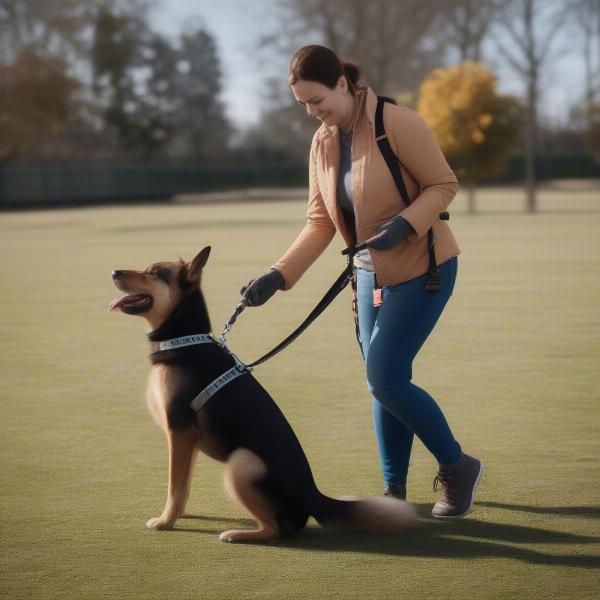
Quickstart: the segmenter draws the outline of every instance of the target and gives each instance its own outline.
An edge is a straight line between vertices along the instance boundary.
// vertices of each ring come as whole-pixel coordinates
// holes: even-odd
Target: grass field
[[[109,275],[114,268],[140,268],[157,259],[188,258],[206,244],[214,246],[203,284],[216,333],[237,304],[239,287],[271,264],[285,249],[304,223],[303,201],[111,207],[0,214],[1,342],[1,596],[7,598],[221,599],[440,598],[598,598],[600,593],[600,407],[600,194],[596,191],[542,192],[539,215],[523,215],[521,190],[487,190],[480,194],[481,215],[467,216],[462,195],[454,202],[451,224],[463,249],[456,291],[443,317],[415,364],[415,380],[439,400],[462,447],[485,460],[487,468],[473,513],[468,519],[449,522],[430,519],[436,464],[420,443],[415,444],[409,479],[409,499],[417,504],[424,525],[408,536],[327,536],[313,523],[297,538],[257,547],[219,543],[217,533],[247,519],[224,495],[221,465],[200,456],[187,515],[171,533],[146,530],[145,521],[161,512],[166,491],[166,444],[145,408],[144,389],[148,363],[144,321],[106,311],[115,293]],[[322,491],[334,495],[380,494],[381,482],[360,356],[354,341],[348,291],[344,293],[295,344],[254,373],[279,402],[301,439]],[[265,307],[244,312],[230,336],[230,347],[249,362],[276,344],[305,316],[343,267],[339,237],[292,292],[280,293]]]

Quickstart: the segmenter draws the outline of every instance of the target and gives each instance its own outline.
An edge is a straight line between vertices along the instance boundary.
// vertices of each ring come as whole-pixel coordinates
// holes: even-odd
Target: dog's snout
[[[121,270],[114,270],[112,273],[112,278],[115,279],[119,278],[119,277],[125,273],[125,271]]]

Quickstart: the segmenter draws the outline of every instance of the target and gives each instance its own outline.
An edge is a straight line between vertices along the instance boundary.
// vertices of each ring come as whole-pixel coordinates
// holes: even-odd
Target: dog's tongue
[[[131,295],[127,295],[120,297],[114,299],[109,306],[109,311],[126,308],[131,308],[135,306],[141,306],[145,304],[150,298],[145,294],[133,294]]]

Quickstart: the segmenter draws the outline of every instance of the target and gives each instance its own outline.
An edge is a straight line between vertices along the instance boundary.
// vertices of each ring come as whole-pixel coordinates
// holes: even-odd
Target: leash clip
[[[226,337],[231,330],[233,325],[236,321],[238,317],[243,311],[247,307],[246,300],[242,299],[235,309],[232,315],[225,325],[222,331],[220,338],[219,337],[218,342],[221,346],[225,346],[226,342]]]

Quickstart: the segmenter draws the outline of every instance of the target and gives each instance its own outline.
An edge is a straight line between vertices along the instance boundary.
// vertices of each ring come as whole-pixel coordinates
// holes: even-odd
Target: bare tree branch
[[[290,22],[294,24],[293,32],[288,31],[287,41],[296,40],[297,46],[306,43],[308,33],[311,39],[317,38],[341,55],[358,61],[368,82],[379,91],[392,93],[408,81],[416,85],[425,72],[430,54],[423,46],[427,36],[440,28],[439,3],[432,0],[372,0],[368,2],[357,0],[280,0],[277,4],[281,12],[281,18],[288,29]],[[281,43],[272,37],[271,41],[277,44]],[[421,65],[423,71],[415,76]]]

